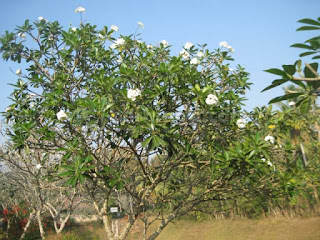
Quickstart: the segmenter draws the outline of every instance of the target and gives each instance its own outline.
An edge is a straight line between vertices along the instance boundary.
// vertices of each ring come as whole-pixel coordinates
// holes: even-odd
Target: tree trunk
[[[35,212],[34,209],[30,214],[28,220],[28,221],[25,227],[24,227],[22,235],[21,234],[20,239],[23,239],[24,238],[27,231],[30,225]]]
[[[175,214],[170,214],[168,218],[163,221],[162,222],[162,223],[158,228],[148,239],[149,240],[153,240],[157,238],[158,236],[162,231],[176,216]]]
[[[303,159],[304,165],[306,167],[308,163],[307,162],[307,157],[306,156],[304,147],[302,143],[301,142],[300,147]]]
[[[42,222],[41,217],[41,210],[38,210],[36,215],[37,215],[38,224],[41,237],[43,240],[45,239],[45,233],[44,231]]]

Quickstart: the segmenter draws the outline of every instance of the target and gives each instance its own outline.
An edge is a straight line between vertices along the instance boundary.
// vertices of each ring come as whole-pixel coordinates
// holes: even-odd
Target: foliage
[[[270,86],[266,87],[263,91],[265,91],[273,88],[288,82],[295,84],[298,88],[297,91],[291,91],[282,96],[277,97],[271,100],[269,103],[274,103],[286,100],[295,100],[297,106],[303,114],[307,113],[311,108],[315,101],[319,95],[320,91],[320,78],[318,72],[318,62],[306,63],[304,67],[302,65],[302,60],[297,60],[294,64],[288,65],[283,65],[282,69],[272,68],[265,71],[279,76],[279,79],[274,80]],[[300,43],[294,44],[290,47],[293,47],[310,50],[300,54],[300,57],[315,55],[317,55],[312,57],[313,60],[318,60],[320,57],[318,54],[320,50],[320,35],[312,38],[305,41],[305,43]],[[314,30],[320,30],[320,17],[316,20],[308,19],[302,19],[297,21],[306,25],[301,27],[297,29],[297,31]]]

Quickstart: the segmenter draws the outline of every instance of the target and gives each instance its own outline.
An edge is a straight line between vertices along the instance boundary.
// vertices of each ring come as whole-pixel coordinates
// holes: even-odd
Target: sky
[[[235,61],[232,65],[241,64],[250,74],[251,90],[247,92],[246,110],[250,110],[256,107],[265,105],[274,97],[282,95],[283,91],[281,87],[262,93],[261,90],[268,86],[276,76],[263,71],[269,68],[279,68],[284,64],[292,64],[296,61],[301,50],[289,47],[295,43],[300,43],[318,34],[313,32],[295,32],[300,25],[297,21],[303,18],[319,18],[320,0],[231,0],[227,1],[207,0],[192,1],[188,0],[120,0],[116,1],[100,0],[1,0],[0,11],[0,35],[3,35],[6,30],[13,31],[17,25],[22,25],[27,18],[34,22],[40,16],[52,21],[58,21],[66,28],[79,25],[80,21],[79,15],[74,12],[75,8],[82,6],[87,10],[83,15],[84,22],[94,24],[101,28],[105,26],[118,25],[120,34],[127,35],[134,33],[137,27],[137,21],[145,23],[142,32],[142,40],[152,44],[157,44],[162,40],[168,41],[174,54],[178,54],[184,44],[189,41],[195,44],[208,44],[208,48],[213,50],[219,47],[219,42],[226,41],[235,49],[234,57]],[[18,80],[14,70],[25,66],[0,60],[0,112],[4,110],[10,103],[9,96],[13,89],[9,84],[13,84]]]

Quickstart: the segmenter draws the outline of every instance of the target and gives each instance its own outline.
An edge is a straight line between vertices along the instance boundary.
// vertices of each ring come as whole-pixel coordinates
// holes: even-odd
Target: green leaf
[[[289,74],[290,75],[294,75],[296,71],[296,69],[294,65],[282,65],[283,68],[285,72]]]
[[[292,99],[301,95],[305,93],[288,93],[290,94],[286,94],[282,96],[277,97],[271,100],[269,103],[270,104],[278,102],[285,100]]]
[[[302,19],[297,22],[302,23],[303,23],[307,24],[320,26],[320,22],[317,21],[312,19],[306,18],[304,19]]]
[[[320,28],[320,27],[308,26],[304,26],[297,29],[297,31],[314,30],[319,30]]]
[[[278,86],[288,81],[289,80],[283,79],[277,79],[273,81],[271,85],[262,90],[261,92],[263,92]]]
[[[304,70],[304,74],[306,78],[313,78],[318,77],[307,67],[305,67]],[[309,64],[314,71],[317,72],[318,68],[318,63],[313,63]]]
[[[141,144],[142,144],[142,148],[143,147],[149,146],[148,145],[152,139],[152,137],[150,137],[146,138]]]
[[[300,48],[311,50],[315,50],[314,49],[313,47],[306,44],[302,44],[299,43],[291,45],[291,47]]]
[[[75,174],[75,172],[73,171],[65,171],[67,172],[63,172],[57,175],[61,177],[66,176],[71,176]]]
[[[295,64],[297,67],[297,71],[300,72],[301,71],[302,61],[301,60],[297,60],[295,63]]]
[[[303,53],[302,53],[298,56],[301,57],[302,57],[314,54],[315,53],[317,52],[305,52]]]
[[[305,113],[309,112],[311,105],[312,102],[310,97],[306,98],[306,99],[301,102],[303,103],[301,103],[299,108],[301,113],[303,114],[307,114]]]
[[[269,69],[263,71],[271,73],[273,74],[282,76],[286,76],[285,72],[279,69],[273,68]]]

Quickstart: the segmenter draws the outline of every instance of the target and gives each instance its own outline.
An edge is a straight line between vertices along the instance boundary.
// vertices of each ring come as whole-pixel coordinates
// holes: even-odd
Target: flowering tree
[[[7,132],[16,149],[38,149],[63,155],[57,167],[57,173],[71,186],[81,185],[85,188],[103,222],[109,239],[125,239],[138,215],[145,225],[145,239],[155,239],[171,221],[191,211],[203,210],[204,203],[214,201],[227,201],[240,195],[250,197],[260,194],[270,195],[277,189],[271,184],[278,179],[274,170],[264,163],[262,157],[272,158],[267,154],[275,140],[253,132],[246,125],[246,120],[241,117],[245,91],[249,88],[248,75],[240,65],[233,71],[230,66],[234,49],[224,41],[219,48],[211,52],[205,45],[196,46],[188,41],[177,56],[171,53],[169,43],[163,39],[158,45],[147,44],[138,39],[139,35],[117,36],[118,27],[114,25],[97,30],[96,26],[81,23],[78,28],[65,29],[56,22],[49,22],[42,18],[32,24],[28,20],[15,32],[7,32],[0,40],[3,59],[19,62],[26,61],[28,66],[25,70],[17,70],[18,81],[11,96],[12,103],[4,114],[11,126]],[[123,208],[128,216],[128,222],[118,237],[112,230],[108,208],[119,193],[118,199],[128,196],[127,206]],[[157,219],[162,221],[153,233],[147,233],[150,224]],[[156,157],[160,162],[157,166],[151,163]],[[83,8],[76,11],[83,14]],[[144,27],[140,21],[138,27]]]

